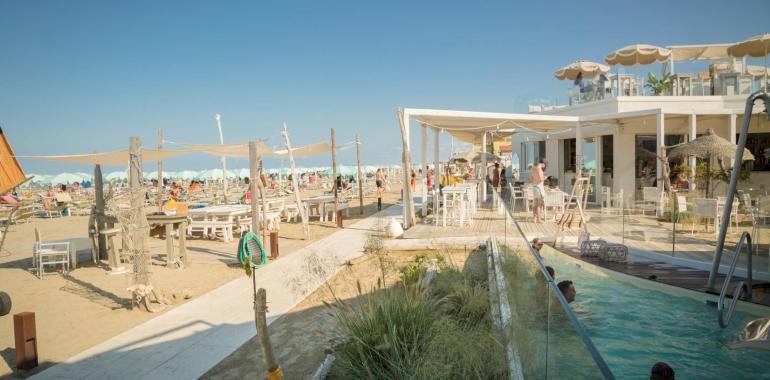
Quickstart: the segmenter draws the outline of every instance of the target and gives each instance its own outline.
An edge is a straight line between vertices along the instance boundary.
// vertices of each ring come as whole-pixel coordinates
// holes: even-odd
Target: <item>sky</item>
[[[161,1],[24,1],[4,0],[0,2],[0,124],[17,155],[79,154],[126,149],[130,135],[140,136],[144,145],[156,146],[156,130],[162,127],[165,138],[176,142],[219,143],[214,114],[221,113],[226,144],[267,137],[270,145],[281,146],[282,123],[287,122],[293,146],[328,140],[333,127],[339,143],[352,141],[357,133],[361,134],[363,164],[398,163],[401,155],[401,138],[395,111],[397,107],[454,109],[501,112],[526,112],[528,103],[566,103],[568,83],[555,80],[552,72],[579,58],[601,62],[607,53],[633,43],[665,45],[736,42],[769,31],[766,16],[770,11],[770,1],[579,1],[518,2],[514,1]],[[166,170],[218,168],[218,158],[193,154],[165,161]],[[22,159],[24,171],[44,174],[93,170],[87,166]],[[298,165],[331,165],[328,155],[298,160]],[[339,164],[355,164],[355,149],[338,152]],[[661,72],[658,65],[626,69],[630,72]],[[706,69],[702,64],[677,64],[677,71]],[[442,155],[449,154],[450,137],[443,134]],[[246,160],[230,160],[228,167],[248,167]],[[266,167],[280,166],[281,162],[268,158]],[[418,128],[413,128],[412,141],[418,141]]]

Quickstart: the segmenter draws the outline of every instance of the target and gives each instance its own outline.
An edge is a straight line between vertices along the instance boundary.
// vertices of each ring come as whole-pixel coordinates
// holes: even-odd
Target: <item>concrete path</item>
[[[254,319],[252,281],[245,276],[235,280],[89,349],[32,377],[36,379],[196,379],[256,334]],[[368,233],[382,217],[384,222],[401,214],[401,206],[396,205],[350,226],[257,270],[256,286],[267,290],[269,324],[290,309],[341,269],[344,263],[360,255]]]

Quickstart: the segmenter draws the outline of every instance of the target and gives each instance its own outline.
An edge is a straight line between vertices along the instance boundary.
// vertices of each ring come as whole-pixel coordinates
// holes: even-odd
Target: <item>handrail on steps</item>
[[[728,271],[725,277],[717,304],[719,324],[721,328],[726,328],[731,320],[736,305],[745,289],[747,299],[751,299],[753,282],[752,275],[752,253],[753,253],[751,236],[748,232],[744,231],[741,235],[737,245]],[[738,282],[733,292],[732,299],[728,308],[727,315],[724,315],[725,302],[727,291],[737,264],[738,258],[743,250],[744,244],[747,244],[747,284],[743,281]]]

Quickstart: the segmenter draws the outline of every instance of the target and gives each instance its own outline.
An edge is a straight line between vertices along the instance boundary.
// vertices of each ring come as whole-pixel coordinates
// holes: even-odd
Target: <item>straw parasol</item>
[[[591,77],[609,72],[610,68],[608,66],[593,62],[584,60],[578,60],[560,69],[554,73],[555,79],[564,80],[575,80],[580,73],[584,77]]]
[[[605,57],[605,62],[609,65],[615,65],[632,66],[636,64],[643,64],[645,65],[657,62],[663,62],[668,60],[671,54],[669,49],[652,45],[642,44],[636,44],[627,46],[612,52]]]
[[[768,67],[767,61],[767,57],[770,50],[770,34],[762,34],[747,39],[733,45],[728,48],[728,55],[735,57],[742,57],[746,56],[757,57],[765,57],[764,87],[766,90],[768,81],[767,69]]]
[[[694,156],[700,158],[707,159],[708,171],[711,172],[711,159],[716,158],[720,160],[720,166],[722,158],[730,158],[734,157],[738,146],[723,138],[716,135],[713,129],[709,128],[705,134],[689,142],[671,149],[668,156],[673,159]],[[744,148],[743,161],[754,160],[754,156],[749,150]],[[707,194],[710,190],[710,176],[707,177],[708,184],[707,189]]]

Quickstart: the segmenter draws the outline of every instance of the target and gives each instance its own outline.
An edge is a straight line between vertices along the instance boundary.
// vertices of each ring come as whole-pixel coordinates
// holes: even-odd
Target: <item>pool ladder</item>
[[[751,300],[753,283],[752,276],[752,242],[751,235],[747,232],[743,232],[736,247],[728,272],[726,273],[717,304],[719,324],[721,328],[727,327],[733,315],[735,307],[745,291],[745,298]],[[746,245],[747,257],[747,282],[742,281],[738,282],[733,292],[732,299],[728,307],[727,314],[724,313],[727,292],[740,255],[743,249]]]

